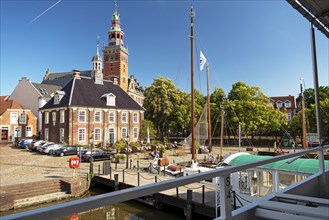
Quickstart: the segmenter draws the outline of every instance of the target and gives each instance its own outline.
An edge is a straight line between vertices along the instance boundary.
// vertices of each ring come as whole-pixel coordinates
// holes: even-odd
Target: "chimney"
[[[80,78],[80,70],[73,70],[73,78],[81,79]]]

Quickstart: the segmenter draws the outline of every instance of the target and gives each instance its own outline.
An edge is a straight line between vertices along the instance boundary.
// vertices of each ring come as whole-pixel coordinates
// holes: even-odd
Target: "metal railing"
[[[215,177],[219,177],[220,197],[220,212],[221,214],[220,219],[228,219],[232,217],[231,195],[230,190],[230,174],[240,171],[289,158],[298,157],[311,152],[319,152],[319,173],[325,173],[324,162],[324,149],[329,148],[329,146],[319,147],[296,152],[257,161],[251,163],[233,166],[229,166],[197,174],[186,176],[145,185],[98,195],[91,197],[42,208],[37,209],[15,214],[0,217],[4,220],[9,219],[52,219],[70,215],[105,206],[127,201],[166,190],[171,189],[207,179],[211,179]]]

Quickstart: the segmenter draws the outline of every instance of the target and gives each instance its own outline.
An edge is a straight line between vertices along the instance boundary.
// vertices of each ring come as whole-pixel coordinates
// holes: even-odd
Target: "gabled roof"
[[[46,98],[50,98],[53,93],[57,91],[55,90],[60,90],[61,88],[60,86],[52,85],[42,84],[36,83],[32,83],[35,88],[41,93],[42,97]]]
[[[295,108],[295,100],[294,96],[288,95],[290,96],[286,96],[270,97],[270,99],[271,101],[277,103],[275,102],[282,101],[280,102],[290,101],[291,103],[291,107],[294,108]]]
[[[7,100],[8,96],[0,96],[0,115],[1,115],[9,109],[23,109],[23,107],[15,100]]]
[[[138,110],[145,110],[122,89],[119,85],[115,84],[111,81],[105,80],[103,81],[103,85],[99,84],[95,84],[94,80],[89,77],[85,77],[81,76],[80,78],[74,78],[61,90],[65,92],[65,94],[58,105],[54,105],[53,97],[42,109],[57,108],[61,107],[74,106],[99,108],[110,109]],[[106,98],[102,98],[103,94],[111,93],[116,96],[116,106],[107,106]]]
[[[73,77],[73,71],[69,72],[64,72],[56,73],[52,73],[46,76],[44,80],[40,83],[42,84],[55,85],[62,87],[64,87]],[[91,70],[86,70],[88,71],[80,71],[80,75],[82,76],[91,77]]]

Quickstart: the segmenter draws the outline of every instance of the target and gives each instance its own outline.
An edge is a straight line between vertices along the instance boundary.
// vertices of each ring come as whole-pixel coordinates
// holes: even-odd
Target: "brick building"
[[[274,107],[279,109],[287,114],[287,118],[289,122],[290,122],[296,113],[296,107],[295,100],[294,96],[289,95],[289,96],[271,97],[270,98],[271,101]]]
[[[7,96],[0,96],[0,122],[1,138],[1,142],[6,142],[13,141],[17,138],[35,138],[37,131],[37,118],[30,109],[25,109],[15,100],[9,100]]]

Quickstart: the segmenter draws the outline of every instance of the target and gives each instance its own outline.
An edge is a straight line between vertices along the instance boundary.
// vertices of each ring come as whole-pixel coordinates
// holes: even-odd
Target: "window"
[[[96,111],[94,114],[94,122],[101,122],[101,112],[100,111]]]
[[[18,116],[17,112],[11,112],[10,115],[10,123],[13,124],[17,124],[18,120],[17,116],[18,118]]]
[[[49,112],[45,112],[45,124],[48,124],[49,122]]]
[[[108,119],[109,123],[114,123],[115,121],[115,114],[112,110],[112,112],[109,112],[109,118]]]
[[[121,133],[122,137],[122,138],[126,138],[127,136],[127,128],[122,128],[122,135]]]
[[[45,128],[44,140],[47,141],[49,140],[49,129],[47,128]]]
[[[110,144],[114,144],[115,142],[115,133],[114,128],[110,128],[109,131],[109,140]]]
[[[15,131],[14,136],[17,137],[21,137],[21,127],[19,126],[15,126],[14,129]]]
[[[55,95],[54,98],[54,102],[55,106],[57,104],[59,104],[60,100],[60,99],[59,95]]]
[[[86,111],[84,110],[80,110],[79,113],[79,119],[78,117],[79,123],[85,123],[86,121]]]
[[[99,128],[95,128],[94,131],[94,140],[96,141],[100,141],[101,139],[101,129]]]
[[[287,120],[290,121],[291,121],[292,117],[291,118],[291,113],[287,113]]]
[[[127,112],[122,112],[121,116],[122,118],[122,123],[127,123]]]
[[[27,118],[27,114],[24,112],[20,114],[20,121],[19,119],[20,123],[21,124],[26,124]]]
[[[107,105],[110,106],[115,106],[116,102],[115,104],[116,96],[111,93],[112,94],[107,95]]]
[[[65,121],[65,110],[61,110],[60,113],[60,123],[64,123]]]
[[[291,102],[289,101],[285,101],[284,103],[284,107],[287,108],[291,108]]]
[[[138,113],[134,113],[133,116],[133,121],[134,123],[138,123]]]
[[[56,122],[56,111],[52,112],[52,121],[53,123]]]
[[[83,128],[79,128],[78,131],[78,141],[81,142],[85,142],[85,129]]]
[[[276,103],[276,107],[278,108],[282,108],[282,103],[283,102],[279,101],[277,102]]]
[[[26,126],[25,136],[28,137],[32,137],[32,126]]]
[[[60,128],[60,134],[59,141],[62,143],[64,143],[64,128]]]
[[[136,139],[138,138],[138,129],[136,126],[133,130],[133,138]]]

